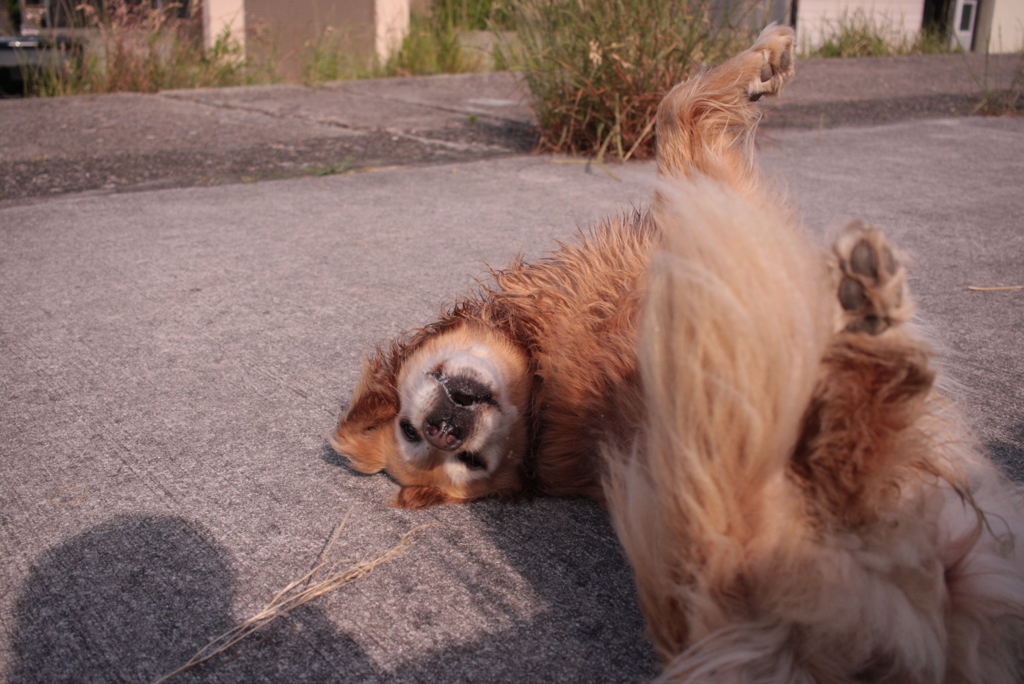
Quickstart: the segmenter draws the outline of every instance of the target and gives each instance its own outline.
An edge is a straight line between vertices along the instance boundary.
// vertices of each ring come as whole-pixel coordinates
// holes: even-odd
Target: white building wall
[[[203,0],[203,22],[204,46],[209,50],[226,29],[232,38],[244,49],[245,45],[245,13],[244,0]]]
[[[988,51],[992,53],[1006,53],[1024,50],[1024,0],[980,0],[974,50],[980,52]]]
[[[387,61],[401,46],[403,39],[408,34],[410,19],[410,0],[375,0],[374,12],[375,20],[375,49],[378,57],[382,63]]]
[[[924,0],[798,0],[797,35],[798,44],[801,49],[813,49],[819,47],[826,37],[837,30],[839,19],[858,17],[862,14],[875,22],[875,26],[884,27],[893,31],[895,36],[912,37],[921,29],[924,9]],[[1003,0],[1023,4],[1024,0]]]
[[[329,26],[342,35],[356,54],[372,48],[382,63],[387,61],[400,47],[409,30],[410,16],[410,0],[202,0],[204,45],[208,50],[225,30],[245,49],[247,15],[253,26],[263,27],[276,43],[289,73],[294,77],[298,72],[298,66],[293,64],[307,41],[316,39],[319,33]]]

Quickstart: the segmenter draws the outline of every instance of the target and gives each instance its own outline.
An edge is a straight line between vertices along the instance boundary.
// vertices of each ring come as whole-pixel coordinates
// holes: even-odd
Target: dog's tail
[[[760,574],[749,564],[786,562],[776,551],[787,548],[787,535],[801,535],[790,523],[800,518],[784,470],[800,431],[802,414],[813,391],[822,352],[831,331],[826,329],[831,303],[823,260],[785,213],[747,200],[721,183],[705,178],[663,181],[656,213],[664,238],[663,248],[654,255],[639,353],[648,422],[637,443],[609,448],[607,492],[616,528],[636,573],[641,603],[657,648],[666,662],[725,623],[728,604],[754,593],[743,582]]]

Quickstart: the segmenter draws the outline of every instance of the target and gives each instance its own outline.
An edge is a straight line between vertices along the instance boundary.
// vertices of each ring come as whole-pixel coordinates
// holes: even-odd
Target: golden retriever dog
[[[640,407],[624,407],[615,394],[638,391],[637,338],[651,253],[660,239],[651,211],[615,217],[535,265],[515,260],[507,269],[492,272],[493,284],[453,304],[438,321],[371,355],[333,438],[333,447],[363,473],[386,471],[402,485],[395,505],[414,508],[528,491],[603,499],[600,447],[611,434],[633,435],[639,427]],[[754,102],[763,95],[776,95],[793,72],[791,32],[783,27],[766,31],[752,48],[701,77],[678,86],[664,99],[657,120],[659,171],[666,176],[706,176],[718,178],[743,194],[757,193],[761,185],[752,163],[753,130],[761,114]]]
[[[904,259],[879,230],[853,222],[823,251],[806,237],[793,213],[759,176],[751,154],[761,95],[776,95],[793,72],[793,32],[771,25],[747,51],[669,92],[657,118],[659,185],[650,210],[614,218],[536,265],[519,262],[493,274],[493,284],[455,303],[439,320],[371,356],[333,439],[334,447],[364,473],[386,470],[402,485],[396,504],[411,508],[528,491],[592,497],[607,506],[635,574],[641,605],[667,680],[693,682],[1024,682],[1024,559],[1017,543],[1024,531],[1024,497],[976,447],[938,381],[929,345],[913,330]]]

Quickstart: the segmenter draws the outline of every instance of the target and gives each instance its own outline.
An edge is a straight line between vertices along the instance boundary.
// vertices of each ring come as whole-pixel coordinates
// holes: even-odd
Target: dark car
[[[46,37],[38,35],[28,36],[0,36],[0,96],[19,96],[25,94],[27,85],[46,69],[57,66],[69,58],[76,46],[73,40],[62,36]]]

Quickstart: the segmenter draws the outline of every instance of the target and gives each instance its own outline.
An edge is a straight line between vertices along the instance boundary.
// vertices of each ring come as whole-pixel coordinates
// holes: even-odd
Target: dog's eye
[[[487,468],[486,464],[477,454],[470,452],[464,451],[457,454],[456,458],[466,466],[469,470],[482,470]]]
[[[400,428],[405,439],[411,443],[419,443],[422,438],[414,426],[408,420],[402,420],[400,423]]]

